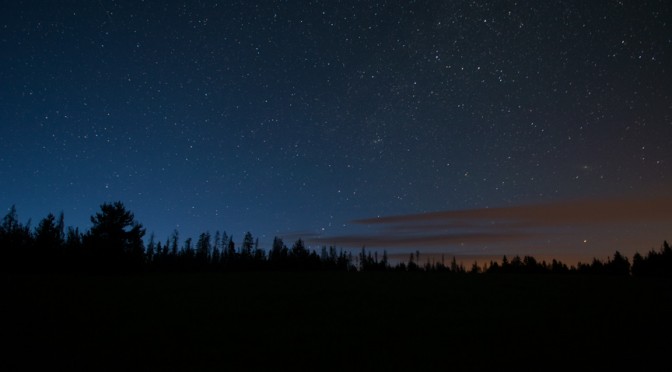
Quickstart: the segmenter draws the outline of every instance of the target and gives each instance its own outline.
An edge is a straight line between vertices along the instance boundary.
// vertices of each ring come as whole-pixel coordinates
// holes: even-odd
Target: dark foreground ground
[[[609,369],[613,367],[649,370],[662,361],[667,369],[672,345],[672,281],[607,277],[497,276],[459,276],[413,273],[244,273],[212,274],[155,274],[118,277],[8,277],[3,333],[6,370],[34,370],[34,366],[50,366],[57,370],[273,370],[491,370],[505,367],[526,370]]]

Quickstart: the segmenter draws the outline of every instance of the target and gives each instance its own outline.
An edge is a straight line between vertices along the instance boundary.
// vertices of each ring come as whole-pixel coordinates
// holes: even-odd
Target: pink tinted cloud
[[[310,240],[318,243],[356,247],[360,246],[375,247],[399,247],[412,248],[448,246],[467,243],[484,244],[508,243],[533,238],[547,238],[553,229],[599,230],[605,227],[642,223],[669,224],[672,231],[672,197],[665,196],[656,198],[631,198],[592,200],[576,200],[560,202],[533,204],[498,208],[486,208],[371,218],[354,221],[360,225],[364,225],[374,229],[373,233],[317,237]]]
[[[450,245],[474,242],[479,243],[513,241],[534,236],[533,234],[520,232],[498,232],[490,233],[486,232],[470,233],[452,233],[430,234],[422,234],[422,230],[412,234],[404,234],[400,235],[383,233],[379,234],[362,235],[347,235],[327,237],[320,237],[311,239],[311,241],[322,244],[332,244],[342,246],[359,247],[363,246],[370,247],[388,247],[392,248],[397,247],[411,248],[416,247],[443,247]]]
[[[415,224],[419,222],[436,222],[460,225],[469,225],[469,221],[492,222],[517,222],[529,227],[543,226],[589,224],[609,224],[636,221],[657,221],[672,220],[672,197],[658,197],[660,198],[636,199],[580,200],[539,204],[534,204],[497,208],[487,208],[437,212],[420,214],[394,216],[364,219],[355,221],[360,224]]]

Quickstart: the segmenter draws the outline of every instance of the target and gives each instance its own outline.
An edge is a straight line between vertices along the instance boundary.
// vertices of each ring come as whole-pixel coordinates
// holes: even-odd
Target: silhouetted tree
[[[645,269],[645,264],[643,256],[639,253],[638,252],[634,254],[633,259],[631,270],[633,276],[643,276],[646,274]]]
[[[195,255],[194,250],[192,246],[192,238],[190,237],[185,239],[183,247],[181,251],[181,260],[183,267],[191,269],[193,266]]]
[[[616,251],[612,259],[607,262],[604,266],[604,270],[606,274],[615,275],[626,275],[626,276],[630,274],[630,263],[626,257],[622,256],[620,252]]]
[[[553,259],[551,264],[551,268],[550,269],[552,273],[559,274],[564,274],[569,272],[568,266],[562,263],[563,262],[558,261],[555,259]]]
[[[633,257],[632,272],[633,276],[647,276],[668,277],[672,277],[672,249],[666,240],[664,241],[661,249],[657,252],[653,250],[649,251],[647,255],[644,257],[638,253]]]
[[[57,221],[55,216],[51,213],[38,224],[35,230],[34,239],[34,260],[40,270],[46,270],[53,271],[60,265],[63,258],[64,232],[64,218],[62,212]]]
[[[387,260],[387,255],[384,251],[383,260],[379,262],[377,251],[372,256],[371,252],[366,252],[366,250],[363,246],[359,255],[359,271],[384,271],[389,268]]]
[[[287,265],[287,261],[289,252],[288,249],[281,238],[275,236],[273,242],[271,249],[269,253],[269,261],[274,267],[279,268],[283,268]]]
[[[156,244],[153,257],[151,261],[151,266],[155,268],[159,268],[164,264],[165,260],[165,258],[163,254],[163,246],[162,244],[159,240]]]
[[[68,227],[65,237],[63,252],[64,254],[64,259],[63,266],[66,270],[75,271],[82,271],[85,264],[83,261],[85,256],[82,239],[82,234],[80,233],[78,228]]]
[[[213,267],[217,267],[221,262],[221,254],[220,247],[219,249],[220,244],[213,244],[212,252],[212,256],[210,262],[213,266]]]
[[[408,263],[406,267],[407,271],[416,271],[421,269],[415,261],[415,257],[413,253],[411,253],[409,257],[409,259]]]
[[[477,274],[481,272],[481,268],[478,265],[477,261],[474,261],[469,272],[471,274]]]
[[[352,257],[350,252],[344,252],[342,249],[339,254],[338,254],[336,267],[339,269],[348,271],[349,270],[353,270],[352,259]]]
[[[25,226],[19,222],[15,206],[12,206],[9,211],[4,217],[0,226],[0,247],[2,266],[2,270],[12,271],[24,269],[30,265],[33,241],[30,231],[30,220]]]
[[[250,232],[246,232],[243,239],[241,246],[241,257],[245,260],[251,259],[253,255],[254,239],[251,233]]]
[[[209,263],[211,255],[211,235],[207,232],[203,232],[199,237],[196,247],[196,257],[195,257],[197,265],[201,267],[205,266]]]
[[[502,270],[499,269],[501,269],[499,265],[496,261],[490,261],[489,267],[488,268],[485,272],[490,274],[494,273],[498,273]]]
[[[170,247],[171,245],[171,254],[175,259],[178,255],[179,251],[179,232],[176,230],[174,230],[172,235],[171,236],[170,241],[171,239]],[[165,245],[168,246],[168,243]]]
[[[133,213],[127,211],[121,202],[114,203],[101,205],[101,212],[97,213],[91,217],[92,227],[84,239],[87,249],[93,249],[98,265],[105,269],[113,270],[128,269],[138,269],[144,261],[144,248],[142,238],[146,231],[135,219]]]
[[[597,258],[593,258],[592,262],[590,264],[578,262],[576,271],[579,273],[584,274],[605,274],[605,264]]]
[[[320,256],[314,251],[307,250],[303,240],[299,238],[292,246],[288,253],[287,260],[288,258],[288,267],[294,270],[318,270],[322,267],[322,263],[320,260]]]
[[[253,253],[253,258],[257,266],[262,265],[266,259],[266,256],[264,251],[260,248],[259,244],[259,240],[257,237],[254,242]]]
[[[151,265],[154,261],[155,257],[155,249],[156,251],[155,237],[154,233],[152,233],[149,240],[148,244],[146,248],[145,259],[146,257],[146,262]],[[159,255],[157,254],[156,254],[157,257]]]
[[[450,270],[453,272],[458,272],[459,269],[457,261],[455,256],[453,256],[451,260],[450,266]]]
[[[299,238],[295,242],[292,246],[289,255],[295,265],[300,265],[306,262],[310,253],[306,248],[303,240]]]
[[[221,245],[222,245],[221,240],[221,235],[220,231],[216,231],[215,233],[212,251],[212,255],[211,262],[215,267],[219,265],[221,260],[221,254],[222,250]]]
[[[226,252],[227,252],[227,263],[230,263],[236,261],[237,255],[234,241],[232,236],[230,236],[228,240]]]

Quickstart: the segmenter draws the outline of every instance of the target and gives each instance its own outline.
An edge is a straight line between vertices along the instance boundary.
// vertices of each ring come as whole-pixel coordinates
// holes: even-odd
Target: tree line
[[[147,231],[120,202],[102,204],[99,212],[91,217],[92,228],[82,233],[78,228],[65,227],[63,212],[58,217],[50,213],[33,229],[30,222],[23,224],[19,221],[16,209],[13,205],[0,224],[0,251],[3,272],[76,272],[105,273],[155,271],[285,270],[392,271],[444,272],[459,274],[506,274],[510,273],[529,274],[583,274],[649,276],[672,276],[672,250],[666,240],[659,251],[651,250],[645,256],[636,252],[631,261],[616,250],[613,256],[604,261],[595,258],[591,263],[579,263],[575,266],[569,266],[554,259],[550,262],[538,261],[532,256],[506,258],[480,266],[475,262],[468,270],[453,257],[447,265],[444,260],[422,264],[419,251],[411,254],[407,262],[391,264],[386,253],[371,252],[364,248],[354,257],[351,251],[323,246],[319,252],[307,248],[303,239],[298,239],[289,248],[280,237],[275,237],[270,250],[260,249],[258,240],[248,231],[239,244],[235,243],[232,236],[218,231],[213,234],[202,232],[196,241],[189,237],[182,241],[176,229],[163,243],[151,234],[146,245],[143,239]]]

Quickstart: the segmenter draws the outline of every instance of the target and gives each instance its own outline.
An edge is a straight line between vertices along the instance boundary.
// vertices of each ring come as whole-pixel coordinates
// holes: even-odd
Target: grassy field
[[[672,333],[672,282],[613,277],[547,276],[446,275],[419,273],[296,273],[246,272],[213,274],[160,274],[114,277],[11,277],[6,280],[8,302],[4,337],[10,343],[6,370],[32,369],[37,365],[49,365],[61,370],[129,370],[228,370],[280,368],[306,370],[480,370],[507,367],[522,370],[557,370],[632,366],[643,371],[666,359]]]

